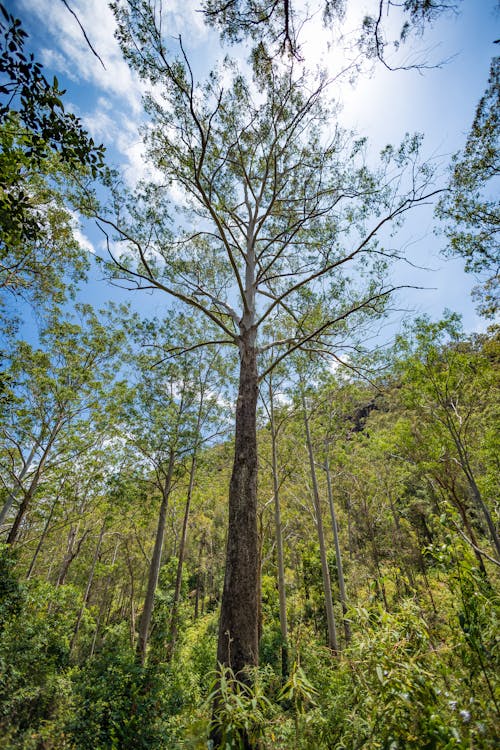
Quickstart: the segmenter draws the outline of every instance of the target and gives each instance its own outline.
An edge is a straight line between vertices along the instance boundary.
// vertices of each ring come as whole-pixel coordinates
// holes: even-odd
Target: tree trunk
[[[170,623],[167,656],[171,657],[173,653],[177,636],[178,626],[178,609],[181,590],[183,566],[189,516],[192,495],[194,484],[196,469],[197,449],[195,448],[192,455],[188,487],[180,542],[174,596],[172,607]]]
[[[500,538],[491,514],[483,499],[480,491],[475,480],[475,476],[469,461],[468,451],[456,429],[450,417],[448,415],[448,426],[455,444],[459,458],[459,462],[467,480],[472,499],[479,513],[484,516],[496,553],[497,558],[500,562]]]
[[[240,372],[235,424],[235,452],[229,491],[229,515],[225,572],[218,632],[217,659],[220,665],[230,667],[239,680],[248,684],[252,681],[245,668],[258,665],[259,573],[259,560],[257,518],[257,475],[258,471],[256,421],[258,389],[257,358],[255,329],[248,325],[240,337]],[[220,748],[223,740],[221,729],[215,724],[210,735],[214,748]],[[255,750],[247,734],[242,730],[240,738],[242,750]],[[218,711],[218,701],[215,697],[213,712],[216,718]]]
[[[338,650],[336,627],[333,606],[330,577],[327,558],[321,507],[314,458],[305,398],[303,390],[301,389],[304,425],[305,429],[307,446],[309,458],[316,518],[316,523],[319,541],[323,583],[328,632],[328,644],[330,649],[336,654]]]
[[[258,385],[255,332],[251,329],[242,335],[240,350],[240,374],[236,413],[234,462],[229,491],[229,521],[226,554],[226,564],[219,625],[217,656],[219,664],[230,666],[239,679],[249,681],[243,671],[245,667],[258,665],[258,544],[257,521],[257,451],[256,416]]]
[[[83,543],[89,532],[88,530],[85,530],[75,546],[76,536],[79,530],[80,522],[75,527],[71,527],[68,537],[67,549],[58,578],[56,586],[64,585],[70,566],[79,553]]]
[[[277,438],[275,426],[272,381],[270,376],[269,381],[270,423],[271,429],[272,451],[273,492],[274,500],[274,511],[275,533],[277,549],[278,579],[279,606],[280,616],[280,625],[282,640],[282,678],[286,681],[288,674],[288,637],[284,564],[283,542],[279,493],[278,467],[277,452]]]
[[[35,564],[42,547],[44,541],[47,535],[50,523],[56,506],[59,499],[59,495],[53,502],[48,516],[31,562],[28,570],[26,575],[26,579],[29,580],[33,572]]]
[[[347,618],[347,599],[346,594],[342,560],[335,509],[333,499],[333,495],[331,483],[331,477],[328,459],[326,455],[325,467],[327,482],[327,489],[334,539],[340,596],[342,607],[344,632],[346,641],[346,645],[349,645],[351,638],[351,633],[350,624]]]
[[[194,604],[194,619],[196,620],[199,615],[199,611],[200,593],[202,590],[202,574],[201,570],[202,560],[202,553],[204,546],[204,537],[202,536],[200,540],[198,551],[198,565],[196,577],[195,601]]]
[[[21,524],[26,514],[38,482],[33,484],[25,494],[19,507],[13,523],[7,537],[7,544],[14,545],[18,539],[20,531]]]
[[[53,445],[61,428],[63,418],[59,418],[52,430],[51,434],[41,457],[34,476],[28,489],[25,493],[7,538],[7,544],[14,545],[18,538],[21,524],[33,498],[44,470],[47,459]]]
[[[153,553],[149,569],[147,589],[139,626],[139,636],[136,653],[139,661],[143,664],[145,663],[148,640],[154,604],[154,597],[157,585],[161,563],[163,544],[165,532],[167,508],[169,498],[174,465],[175,454],[173,449],[171,449],[169,459],[166,478],[162,491],[162,497]]]
[[[496,527],[489,510],[483,500],[479,489],[471,472],[468,476],[470,490],[476,506],[483,515],[486,521],[494,547],[495,547],[497,560],[500,560],[500,539]]]
[[[35,444],[32,448],[28,457],[24,463],[21,471],[19,475],[16,479],[17,484],[17,488],[8,493],[7,499],[0,512],[0,526],[3,524],[22,487],[22,482],[30,468],[34,458],[38,444],[36,441]]]
[[[96,566],[99,556],[106,527],[107,519],[105,518],[103,522],[97,544],[95,550],[83,600],[78,616],[73,635],[70,644],[70,653],[72,652],[76,641],[84,612],[89,600],[91,588]]]
[[[108,605],[108,593],[110,586],[113,571],[112,569],[116,561],[120,540],[118,539],[116,543],[111,564],[111,569],[107,577],[102,595],[101,603],[92,642],[89,656],[92,657],[94,653],[100,625],[104,615],[105,610]]]

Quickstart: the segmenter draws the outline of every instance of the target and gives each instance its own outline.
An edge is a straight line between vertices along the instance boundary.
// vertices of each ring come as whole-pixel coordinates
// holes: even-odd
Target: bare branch
[[[83,26],[74,10],[72,9],[66,0],[61,0],[64,5],[68,11],[72,14],[81,30],[83,34],[85,40],[90,49],[95,56],[99,61],[104,69],[106,68],[102,59],[93,46],[89,39],[85,29]]]
[[[353,259],[361,253],[380,230],[385,225],[404,213],[414,207],[423,205],[425,200],[426,201],[443,191],[439,189],[417,198],[406,198],[399,206],[384,217],[377,223],[358,246],[351,252],[339,259],[324,266],[314,273],[299,281],[287,289],[278,297],[273,302],[262,315],[257,324],[258,327],[270,314],[281,301],[294,292],[313,281],[322,277],[334,269],[348,262]]]
[[[153,275],[148,265],[145,266],[148,271],[148,275],[127,268],[112,252],[109,245],[109,235],[99,223],[101,221],[109,225],[138,247],[142,259],[144,256],[144,251],[138,242],[129,237],[115,224],[109,220],[100,217],[96,224],[106,237],[107,249],[109,255],[112,261],[124,274],[126,278],[138,279],[137,288],[146,288],[140,285],[140,281],[147,281],[150,286],[147,288],[157,288],[187,304],[197,309],[211,319],[218,327],[222,329],[231,340],[236,341],[237,337],[214,313],[192,297],[170,287],[164,284]]]
[[[299,349],[306,343],[312,340],[324,331],[362,309],[369,307],[372,303],[384,298],[391,294],[397,290],[407,288],[414,288],[416,287],[405,285],[392,287],[361,302],[335,318],[327,321],[317,328],[311,333],[299,340],[285,352],[281,355],[267,368],[263,374],[259,376],[259,381],[265,378],[269,373],[273,371],[278,364],[295,351]]]

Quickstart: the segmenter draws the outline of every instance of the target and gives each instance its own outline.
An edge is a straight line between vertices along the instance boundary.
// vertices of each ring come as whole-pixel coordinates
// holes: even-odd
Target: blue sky
[[[362,75],[354,87],[346,82],[335,89],[344,106],[339,116],[342,124],[368,136],[374,153],[390,142],[397,144],[407,132],[421,131],[425,136],[424,152],[444,170],[451,154],[463,146],[478,101],[486,85],[490,61],[496,50],[493,42],[499,35],[499,17],[494,0],[463,0],[459,14],[446,15],[411,47],[414,57],[421,52],[432,62],[448,60],[445,65],[421,72],[415,70],[390,72],[378,66],[371,76]],[[107,146],[109,160],[119,165],[128,183],[146,174],[139,131],[142,119],[141,84],[128,68],[113,37],[114,20],[105,0],[71,0],[70,5],[77,13],[92,43],[104,61],[104,69],[86,44],[76,22],[60,0],[15,0],[6,3],[10,10],[21,18],[30,36],[29,47],[45,65],[47,77],[57,74],[60,84],[67,89],[66,105],[80,116],[93,137]],[[475,314],[469,291],[477,280],[463,272],[462,260],[445,260],[440,252],[446,241],[433,233],[436,222],[430,209],[421,209],[408,221],[398,239],[412,263],[434,269],[426,272],[405,264],[395,272],[397,281],[432,288],[425,291],[410,291],[396,306],[439,318],[446,307],[463,313],[465,330],[483,330],[487,324]],[[168,0],[170,32],[174,36],[181,33],[196,68],[207,68],[222,54],[216,35],[205,28],[196,2]],[[324,64],[332,71],[344,63],[337,46],[328,47],[329,37],[316,16],[305,28],[303,54],[308,65]],[[84,299],[100,304],[107,299],[128,299],[133,295],[110,288],[96,273],[83,293]],[[157,294],[148,297],[135,295],[134,305],[150,314],[161,311],[168,301]],[[347,28],[351,30],[373,0],[350,0]],[[83,243],[99,249],[102,238],[92,226],[80,227]],[[244,49],[228,50],[244,59]]]

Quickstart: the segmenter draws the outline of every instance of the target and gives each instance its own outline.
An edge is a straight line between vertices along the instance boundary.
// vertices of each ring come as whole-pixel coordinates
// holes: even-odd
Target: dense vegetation
[[[454,312],[435,322],[423,316],[406,325],[390,346],[371,354],[361,343],[366,330],[383,316],[391,286],[365,223],[372,215],[391,221],[432,192],[432,174],[418,161],[418,138],[384,151],[379,172],[355,164],[364,144],[355,141],[343,174],[337,177],[345,135],[339,132],[323,160],[319,131],[308,131],[307,148],[290,134],[314,106],[291,78],[274,76],[258,51],[253,63],[272,104],[251,114],[258,138],[240,118],[241,101],[251,103],[250,89],[239,76],[222,106],[210,112],[217,76],[203,101],[190,80],[187,59],[168,62],[161,46],[138,63],[167,79],[179,141],[152,130],[150,151],[166,174],[189,187],[202,228],[195,237],[171,229],[158,185],[140,185],[137,193],[119,195],[114,173],[104,170],[102,149],[89,140],[75,117],[65,115],[57,82],[51,87],[33,58],[26,59],[21,24],[4,10],[2,72],[7,73],[10,107],[0,109],[2,142],[0,308],[4,326],[0,388],[0,750],[101,750],[201,748],[323,749],[496,748],[500,708],[498,476],[500,450],[499,335],[494,324],[483,334],[465,334]],[[246,357],[231,305],[236,293],[205,222],[211,217],[230,248],[238,247],[238,178],[243,181],[247,208],[258,178],[251,171],[267,141],[275,166],[265,218],[274,234],[260,258],[287,277],[290,262],[296,280],[303,273],[296,257],[318,263],[312,286],[280,299],[284,282],[270,282],[264,294],[283,303],[262,327],[256,419],[258,466],[256,521],[258,595],[255,599],[259,654],[241,670],[232,668],[233,633],[222,633],[229,656],[217,665],[220,606],[227,568],[228,488],[235,471],[234,422],[238,356]],[[495,312],[494,235],[498,222],[494,202],[480,199],[498,161],[496,62],[464,155],[456,155],[453,184],[438,208],[468,265],[489,271],[482,312]],[[149,319],[115,303],[102,310],[70,301],[90,266],[74,235],[74,207],[130,241],[128,253],[105,268],[112,275],[169,290],[189,307],[169,307],[165,319]],[[126,55],[128,34],[150,35],[133,14],[148,3],[115,4]],[[370,245],[364,288],[336,268]],[[415,180],[401,197],[380,182],[389,169],[409,167]],[[11,300],[37,313],[37,333],[24,340]],[[436,10],[434,3],[408,3],[410,27]],[[364,29],[373,56],[385,60],[378,24]],[[358,250],[336,255],[347,234],[343,223],[356,225]],[[228,132],[239,128],[243,146],[220,162]],[[253,4],[240,3],[234,35],[242,37]],[[114,202],[98,200],[90,184],[99,173]],[[463,220],[464,192],[473,182],[476,191],[466,206],[467,234],[452,228]],[[168,241],[152,259],[150,226]],[[315,200],[293,205],[304,181]],[[349,194],[349,207],[337,212],[339,183]],[[287,26],[274,38],[296,50]],[[243,318],[252,312],[246,287]],[[237,274],[241,258],[228,252]],[[490,229],[482,228],[486,204]],[[117,205],[124,225],[112,218]]]
[[[271,424],[263,407],[259,426],[260,465],[259,512],[262,576],[260,663],[254,687],[230,691],[233,674],[226,672],[218,688],[224,693],[219,720],[232,747],[238,728],[245,727],[267,747],[494,747],[498,713],[498,564],[484,509],[495,512],[498,459],[498,338],[494,335],[466,338],[453,318],[436,325],[421,320],[399,343],[392,362],[373,386],[356,377],[320,371],[310,376],[305,394],[327,552],[337,636],[337,653],[329,649],[314,496],[298,387],[284,383],[275,393],[274,419],[288,623],[287,660],[283,662],[274,522]],[[24,349],[23,367],[32,359],[38,363],[21,395],[17,359],[11,363],[16,387],[4,400],[12,419],[3,424],[3,471],[22,466],[17,447],[31,436],[35,405],[41,410],[35,421],[50,430],[51,407],[79,410],[70,397],[78,398],[86,417],[70,416],[41,472],[39,463],[20,480],[25,498],[41,473],[16,544],[2,548],[2,715],[2,748],[202,747],[210,717],[218,604],[222,582],[227,487],[232,447],[226,439],[199,446],[194,428],[203,380],[203,363],[189,363],[189,378],[183,382],[179,363],[149,371],[147,362],[137,360],[133,366],[145,368],[135,391],[121,383],[121,392],[100,393],[100,422],[93,416],[83,386],[71,394],[58,373],[50,373],[47,354]],[[163,468],[173,449],[176,455],[166,515],[165,549],[155,599],[147,662],[137,660],[137,625],[144,599],[163,488]],[[346,608],[341,605],[326,472],[328,468],[345,578]],[[217,400],[207,405],[211,434],[227,430],[227,415]],[[169,403],[149,404],[151,372],[168,394],[168,378],[175,388]],[[180,592],[175,593],[187,497],[191,497]]]

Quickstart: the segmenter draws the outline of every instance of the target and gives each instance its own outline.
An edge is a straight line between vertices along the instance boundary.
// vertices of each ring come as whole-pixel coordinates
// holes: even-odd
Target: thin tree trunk
[[[350,624],[347,618],[347,598],[345,588],[345,583],[343,569],[342,556],[340,548],[337,520],[334,504],[329,463],[327,454],[325,461],[325,469],[327,481],[327,488],[329,505],[334,539],[339,586],[340,598],[342,606],[344,632],[346,641],[346,645],[349,645],[351,638],[351,633]]]
[[[102,597],[102,602],[100,607],[93,638],[90,653],[90,657],[92,657],[94,653],[99,629],[108,600],[107,596],[111,581],[112,573],[111,569],[107,576]],[[116,543],[111,564],[112,567],[115,564],[119,546],[121,541],[118,539]]]
[[[28,509],[35,489],[38,482],[32,484],[32,487],[26,492],[20,505],[11,528],[7,537],[7,544],[14,545],[18,539],[20,531],[20,526]]]
[[[89,600],[91,588],[97,562],[99,556],[106,527],[107,519],[105,518],[101,527],[99,538],[95,549],[91,567],[83,600],[78,616],[73,635],[70,644],[70,654],[74,647],[81,623],[81,622],[85,608]]]
[[[391,494],[390,490],[386,488],[386,494],[391,510],[392,517],[394,522],[396,548],[401,552],[403,551],[404,537],[404,533],[401,524],[400,516]],[[415,581],[411,565],[407,564],[403,557],[401,561],[401,568],[408,578],[408,582],[413,589],[415,588]],[[404,581],[404,593],[408,594],[406,581]]]
[[[38,486],[41,477],[43,473],[48,456],[53,445],[61,428],[63,418],[59,418],[54,427],[44,450],[29,488],[25,493],[7,538],[7,544],[14,545],[18,539],[20,527],[23,520]]]
[[[76,527],[72,527],[69,533],[68,538],[67,550],[61,567],[56,586],[58,587],[64,584],[71,564],[78,555],[85,540],[89,532],[88,528],[85,530],[75,546],[75,541],[80,525],[79,521]]]
[[[482,556],[478,548],[478,546],[474,531],[467,515],[467,511],[463,504],[459,499],[453,487],[452,489],[452,493],[455,500],[455,503],[458,508],[467,532],[472,543],[472,548],[475,556],[478,562],[479,568],[485,580],[488,580],[488,576]]]
[[[351,498],[347,497],[346,502],[346,507],[348,523],[348,538],[349,558],[352,563],[354,556],[354,546],[352,528],[352,511],[350,499]]]
[[[197,619],[199,615],[199,607],[200,597],[201,583],[202,577],[201,570],[202,552],[204,545],[204,538],[203,535],[200,539],[200,542],[198,552],[198,566],[196,578],[195,602],[194,605],[194,619]]]
[[[230,666],[239,679],[249,680],[243,671],[245,667],[258,665],[258,603],[259,577],[257,517],[257,451],[256,418],[258,383],[255,332],[251,329],[242,335],[240,350],[240,374],[236,413],[234,462],[229,491],[229,521],[226,554],[226,565],[219,626],[217,658],[220,664]]]
[[[272,380],[270,376],[269,382],[270,422],[271,430],[272,452],[273,491],[274,503],[274,513],[275,533],[277,549],[278,579],[279,606],[280,618],[280,625],[282,640],[281,648],[282,658],[282,679],[286,680],[288,673],[288,636],[285,579],[284,570],[284,558],[281,516],[279,492],[278,464],[277,453],[277,439],[274,416],[274,410]]]
[[[28,580],[31,578],[37,558],[41,550],[43,543],[45,540],[52,517],[59,498],[57,496],[52,505],[50,511],[45,524],[37,546],[26,575],[26,579]]]
[[[80,522],[79,520],[76,525],[71,525],[68,535],[66,550],[57,579],[56,586],[63,585],[71,562],[73,549],[76,536],[79,530]]]
[[[154,597],[159,576],[166,523],[166,517],[174,466],[175,455],[173,447],[170,452],[166,477],[162,492],[162,497],[153,553],[149,569],[148,584],[139,626],[139,635],[136,652],[138,660],[143,664],[145,663],[147,647],[154,604]]]
[[[494,546],[496,550],[497,559],[500,561],[500,538],[494,522],[488,508],[485,504],[478,486],[475,480],[474,473],[470,464],[467,450],[462,441],[461,437],[452,421],[451,417],[447,417],[448,426],[455,444],[458,453],[460,464],[468,482],[470,492],[474,503],[479,512],[484,516]]]
[[[135,646],[135,639],[136,635],[135,630],[136,622],[134,601],[135,599],[135,582],[133,565],[130,557],[130,553],[127,540],[126,547],[126,558],[130,581],[130,633],[131,645],[134,650]]]
[[[187,494],[180,542],[179,547],[179,553],[174,594],[172,606],[167,653],[170,658],[173,653],[178,631],[178,609],[180,598],[184,557],[191,501],[196,471],[197,447],[195,447],[192,455]]]
[[[337,654],[338,648],[335,618],[334,616],[330,577],[327,558],[320,500],[315,464],[305,397],[301,387],[301,395],[303,412],[303,416],[313,489],[313,496],[315,508],[317,533],[319,542],[326,613],[327,617],[328,637],[328,644],[330,649]]]
[[[477,508],[482,512],[487,524],[493,544],[496,550],[497,559],[500,561],[500,539],[496,527],[489,510],[483,500],[481,494],[473,476],[472,473],[468,477],[469,484],[472,495]]]

